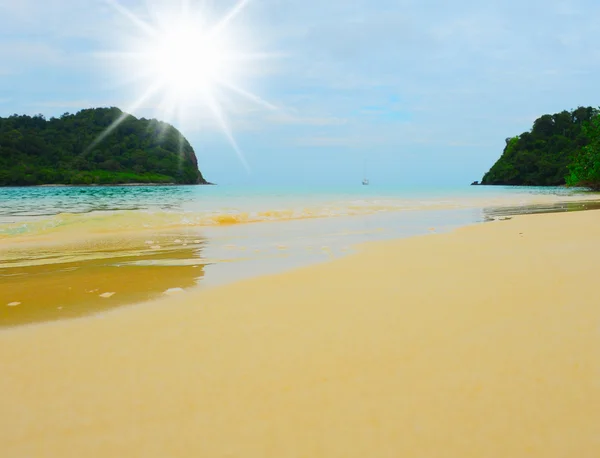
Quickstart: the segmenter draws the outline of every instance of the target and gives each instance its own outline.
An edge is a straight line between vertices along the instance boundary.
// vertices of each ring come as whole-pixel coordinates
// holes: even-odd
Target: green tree
[[[584,123],[582,128],[588,140],[587,145],[583,146],[579,152],[574,156],[573,161],[568,167],[569,172],[566,179],[567,186],[582,186],[589,187],[595,190],[600,190],[600,115],[596,115],[590,120]]]

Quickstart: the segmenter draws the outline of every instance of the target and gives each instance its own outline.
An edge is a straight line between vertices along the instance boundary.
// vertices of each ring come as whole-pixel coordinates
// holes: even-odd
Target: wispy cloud
[[[55,111],[61,111],[61,115],[65,111],[76,112],[86,108],[95,107],[108,107],[113,105],[109,100],[103,101],[87,99],[67,100],[57,100],[33,101],[26,104],[32,111],[41,112],[48,110]]]
[[[314,126],[339,126],[347,124],[348,120],[344,118],[334,117],[310,117],[293,115],[282,111],[277,111],[266,116],[265,121],[266,121],[278,124],[291,125]]]
[[[311,137],[303,137],[295,140],[295,145],[302,147],[338,147],[355,148],[364,146],[368,143],[364,139],[348,137],[322,137],[315,136]]]
[[[60,49],[43,42],[27,41],[0,42],[0,59],[8,68],[15,69],[21,69],[26,67],[50,65],[58,64],[64,62],[65,53]]]

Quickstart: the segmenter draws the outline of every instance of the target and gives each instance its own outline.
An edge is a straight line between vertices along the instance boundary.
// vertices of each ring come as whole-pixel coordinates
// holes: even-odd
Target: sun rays
[[[246,75],[245,71],[251,63],[276,57],[276,54],[258,52],[248,49],[248,41],[236,35],[235,20],[249,4],[249,0],[240,0],[216,20],[211,17],[211,12],[190,0],[173,1],[160,5],[158,0],[148,0],[149,6],[155,11],[150,20],[135,13],[117,0],[105,0],[115,11],[125,18],[132,27],[129,31],[132,36],[123,38],[120,51],[104,53],[118,68],[120,76],[140,92],[126,110],[128,114],[154,101],[157,116],[180,125],[185,112],[199,107],[207,112],[221,130],[245,168],[249,171],[249,165],[234,136],[232,127],[219,96],[227,92],[270,110],[276,110],[275,106],[243,87],[241,82]],[[93,148],[123,122],[127,114],[120,117],[99,136],[88,149]]]

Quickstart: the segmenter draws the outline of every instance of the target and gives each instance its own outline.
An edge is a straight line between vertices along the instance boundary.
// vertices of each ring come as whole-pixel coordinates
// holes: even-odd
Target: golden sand
[[[2,457],[271,457],[275,458],[484,457],[600,457],[600,301],[597,290],[600,249],[600,211],[529,216],[462,229],[454,233],[367,245],[359,254],[329,263],[124,309],[100,316],[10,329],[0,332],[0,447]]]

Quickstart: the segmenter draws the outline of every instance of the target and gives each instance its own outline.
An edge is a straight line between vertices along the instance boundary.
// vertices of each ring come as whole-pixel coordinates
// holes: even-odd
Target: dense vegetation
[[[82,110],[76,114],[66,113],[59,118],[45,119],[42,115],[30,116],[13,115],[7,118],[0,118],[0,185],[77,184],[169,183],[188,184],[206,184],[198,168],[196,156],[192,147],[179,131],[168,124],[154,120],[140,119],[130,116],[125,117],[119,125],[102,138],[102,134],[124,113],[115,107]]]
[[[599,110],[591,107],[580,107],[572,111],[564,111],[551,115],[547,114],[542,116],[535,121],[531,130],[518,136],[506,139],[506,144],[502,156],[483,177],[481,184],[501,185],[550,186],[569,184],[591,186],[594,178],[600,184],[600,158],[599,154],[600,140],[600,131]],[[589,173],[590,161],[597,165],[595,178]],[[592,158],[594,150],[596,155]]]
[[[589,187],[595,190],[600,190],[600,115],[597,114],[587,123],[583,127],[583,132],[589,141],[581,150],[576,153],[568,167],[569,173],[565,180],[568,186],[584,186]]]

